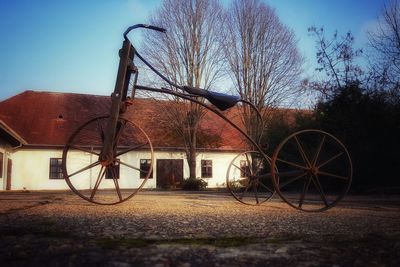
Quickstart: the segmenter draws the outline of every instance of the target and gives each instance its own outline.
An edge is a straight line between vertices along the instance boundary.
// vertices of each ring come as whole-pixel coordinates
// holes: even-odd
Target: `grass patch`
[[[33,235],[37,237],[44,238],[73,238],[73,235],[71,233],[64,231],[56,229],[56,224],[52,222],[42,222],[41,225],[27,226],[20,226],[12,227],[8,226],[0,229],[0,234],[3,236],[11,236],[22,237],[26,235]]]
[[[225,248],[232,247],[236,247],[248,245],[260,242],[260,240],[256,238],[238,237],[229,237],[225,238],[187,238],[158,240],[148,239],[125,239],[127,238],[119,239],[113,239],[105,238],[96,240],[95,243],[100,246],[107,249],[112,249],[120,247],[133,248],[140,248],[152,245],[177,245],[198,246],[202,246],[206,245]]]
[[[137,248],[144,247],[150,245],[155,242],[151,241],[153,240],[137,239],[117,239],[103,238],[95,241],[96,244],[101,246],[103,248],[108,249],[112,249],[120,247],[133,248]]]
[[[298,241],[306,239],[305,238],[305,236],[293,234],[285,234],[278,236],[268,237],[265,241],[266,243],[273,244],[278,244],[282,243]]]
[[[33,235],[37,237],[48,238],[73,238],[73,237],[70,233],[53,229],[35,229],[17,228],[13,228],[11,229],[6,229],[2,231],[1,235],[8,236],[14,236],[21,237],[27,235]]]

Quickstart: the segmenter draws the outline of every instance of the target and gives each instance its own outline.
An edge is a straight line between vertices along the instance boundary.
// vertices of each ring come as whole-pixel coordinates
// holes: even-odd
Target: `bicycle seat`
[[[210,102],[220,110],[223,111],[232,107],[239,101],[241,100],[239,96],[235,96],[216,92],[188,86],[183,86],[184,90],[190,94],[206,98],[209,102]]]

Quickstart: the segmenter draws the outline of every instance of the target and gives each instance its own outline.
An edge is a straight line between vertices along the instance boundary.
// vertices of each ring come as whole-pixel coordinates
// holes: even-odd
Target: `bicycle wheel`
[[[243,204],[254,205],[258,205],[268,200],[273,196],[274,192],[270,167],[270,160],[259,152],[257,151],[247,151],[237,155],[231,162],[228,168],[226,180],[228,189],[234,198]]]
[[[350,188],[352,177],[352,164],[350,156],[344,145],[336,138],[332,135],[326,132],[318,130],[304,130],[295,133],[286,138],[276,149],[272,158],[272,169],[274,186],[279,196],[287,203],[294,208],[305,211],[323,211],[333,207],[344,197]]]
[[[72,134],[63,150],[63,166],[62,164],[64,178],[72,191],[82,198],[90,202],[98,204],[109,205],[120,203],[129,199],[133,196],[142,188],[152,172],[152,164],[154,160],[154,154],[151,142],[147,135],[138,125],[131,121],[123,118],[118,119],[117,132],[114,139],[113,162],[103,167],[99,160],[99,155],[103,144],[108,116],[102,116],[90,120],[82,125]],[[141,156],[150,160],[151,164],[141,168],[140,160],[137,156],[132,154],[132,152],[140,152]]]

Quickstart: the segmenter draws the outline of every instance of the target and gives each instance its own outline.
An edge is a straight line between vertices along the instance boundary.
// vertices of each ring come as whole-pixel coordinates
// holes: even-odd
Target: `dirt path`
[[[398,266],[400,259],[400,197],[354,196],[348,197],[338,207],[322,213],[306,213],[294,210],[276,198],[265,205],[255,207],[239,204],[228,195],[217,193],[143,192],[126,203],[114,206],[99,206],[88,203],[69,193],[63,192],[6,193],[0,191],[0,261],[3,266],[82,266],[249,266]]]

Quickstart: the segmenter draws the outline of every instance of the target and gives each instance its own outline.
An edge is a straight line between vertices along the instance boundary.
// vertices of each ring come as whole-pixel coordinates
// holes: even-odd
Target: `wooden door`
[[[183,180],[183,159],[157,159],[157,176],[156,180],[157,184],[157,188],[170,188],[174,189],[176,188],[180,188]]]
[[[9,158],[7,164],[7,168],[6,185],[6,190],[11,190],[11,182],[12,166],[12,160],[10,159]]]

